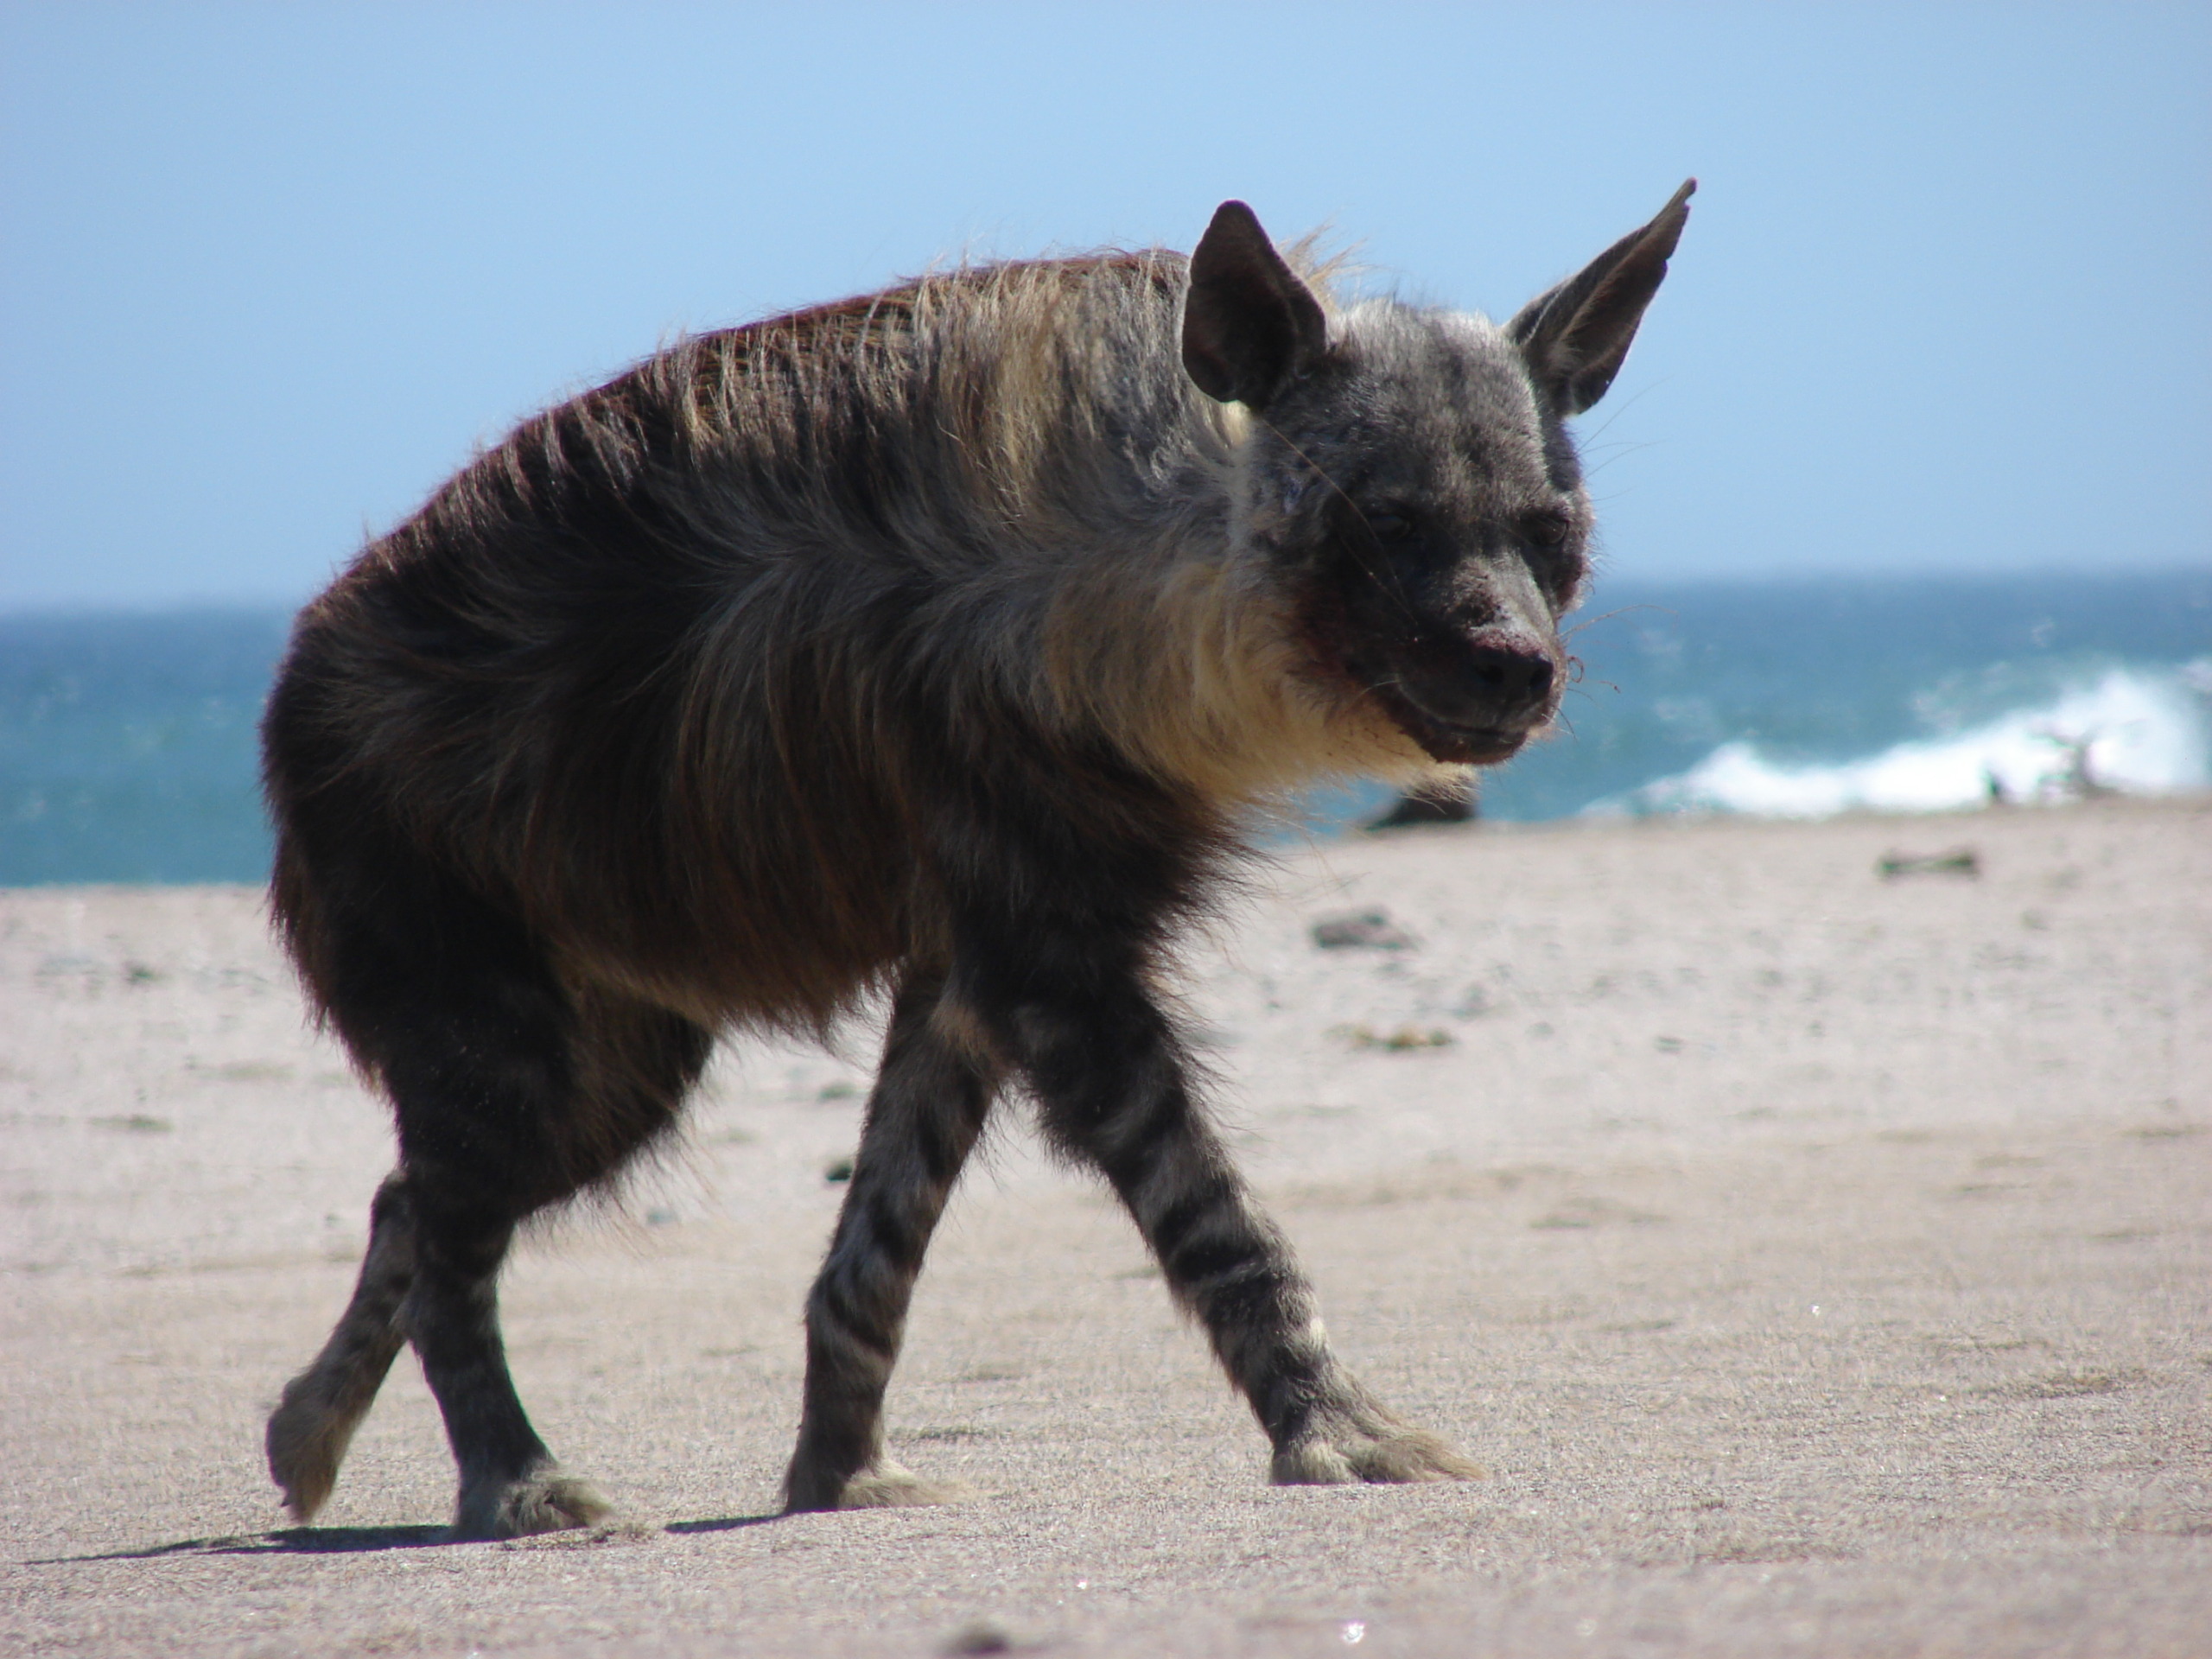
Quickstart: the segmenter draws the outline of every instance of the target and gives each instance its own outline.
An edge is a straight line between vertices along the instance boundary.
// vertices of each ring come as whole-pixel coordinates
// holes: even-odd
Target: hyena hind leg
[[[288,1384],[266,1427],[265,1444],[269,1469],[295,1522],[308,1522],[328,1498],[347,1447],[405,1339],[403,1310],[414,1282],[416,1262],[414,1220],[403,1177],[396,1174],[386,1179],[372,1204],[370,1242],[350,1304],[315,1361]]]

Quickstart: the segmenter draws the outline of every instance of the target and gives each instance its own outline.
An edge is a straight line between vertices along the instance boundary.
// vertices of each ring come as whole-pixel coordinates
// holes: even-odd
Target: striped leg
[[[267,1425],[265,1444],[270,1470],[295,1521],[306,1523],[330,1496],[349,1440],[372,1404],[405,1338],[403,1309],[414,1283],[416,1259],[413,1217],[403,1177],[395,1174],[382,1185],[372,1205],[370,1243],[350,1305],[314,1363],[289,1383]]]
[[[1273,1446],[1272,1479],[1280,1484],[1403,1482],[1480,1477],[1482,1470],[1436,1436],[1400,1423],[1344,1370],[1331,1349],[1313,1291],[1283,1236],[1260,1211],[1189,1089],[1189,1069],[1171,1023],[1133,983],[1105,995],[1023,1008],[1014,1020],[1021,1055],[1044,1105],[1047,1127],[1060,1142],[1101,1168],[1130,1211],[1160,1264],[1172,1293],[1200,1321],[1230,1379],[1246,1397]]]
[[[785,1486],[788,1510],[806,1510],[940,1503],[964,1495],[957,1485],[924,1482],[886,1456],[880,1421],[883,1398],[899,1348],[911,1295],[932,1230],[986,1118],[999,1081],[995,1068],[972,1051],[938,981],[911,979],[898,998],[849,1185],[827,1258],[810,1295],[806,1316],[808,1346],[802,1423]]]
[[[530,1422],[509,1374],[500,1330],[496,1287],[498,1273],[513,1236],[513,1224],[464,1209],[435,1210],[418,1196],[417,1279],[404,1316],[427,1382],[441,1409],[461,1481],[451,1536],[458,1540],[506,1537],[593,1525],[611,1513],[611,1505],[588,1483],[564,1474]]]

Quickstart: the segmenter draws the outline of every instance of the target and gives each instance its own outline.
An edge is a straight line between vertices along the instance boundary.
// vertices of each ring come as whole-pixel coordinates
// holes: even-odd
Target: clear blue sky
[[[511,421],[639,357],[670,335],[877,285],[950,257],[1158,241],[1186,248],[1221,197],[1245,196],[1280,236],[1327,223],[1410,296],[1503,314],[1652,213],[1686,174],[1703,181],[1684,246],[1624,376],[1584,423],[1613,569],[1625,577],[2212,563],[2212,9],[2201,4],[1267,6],[147,5],[0,3],[0,607],[299,599]]]

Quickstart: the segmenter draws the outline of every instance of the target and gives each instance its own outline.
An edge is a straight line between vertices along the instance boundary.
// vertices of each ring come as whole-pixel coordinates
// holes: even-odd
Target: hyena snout
[[[1407,698],[1433,722],[1451,731],[1515,747],[1548,721],[1555,708],[1561,677],[1554,652],[1532,635],[1484,631],[1442,641],[1423,652],[1402,671],[1399,686]]]

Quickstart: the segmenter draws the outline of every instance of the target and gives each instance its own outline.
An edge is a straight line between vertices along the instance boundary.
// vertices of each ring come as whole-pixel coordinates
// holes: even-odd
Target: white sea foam
[[[1726,812],[1777,817],[1821,817],[1847,810],[1935,811],[1976,806],[1998,798],[2016,802],[2050,801],[2108,791],[2135,794],[2176,793],[2212,786],[2212,657],[2175,668],[2115,668],[2041,706],[2021,709],[1955,734],[1904,742],[1875,754],[1835,764],[1789,766],[1767,760],[1750,741],[1726,742],[1688,772],[1598,803],[1586,810],[1597,815]]]

